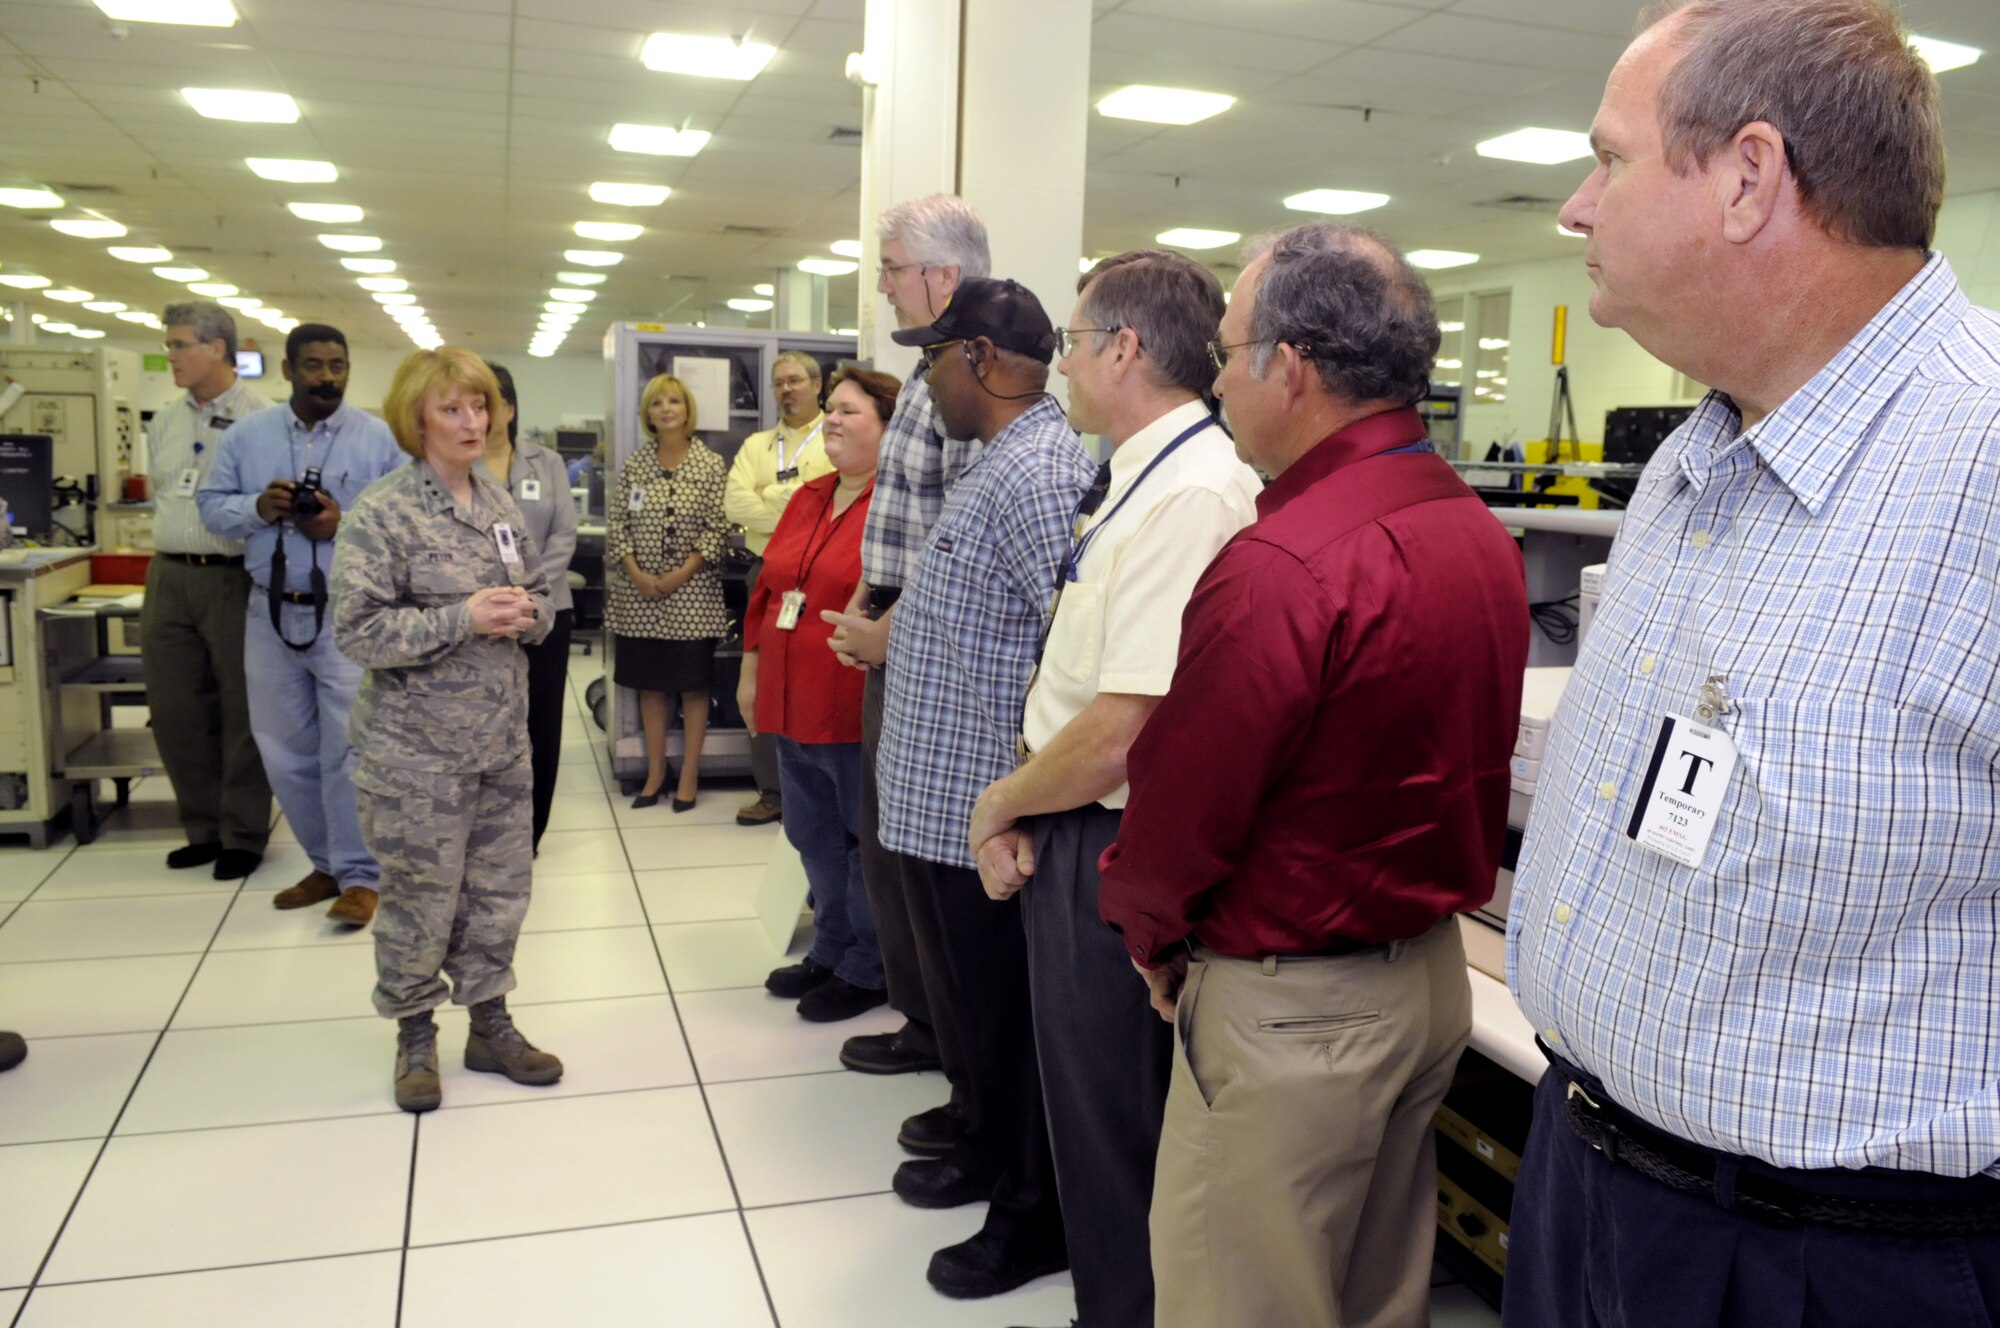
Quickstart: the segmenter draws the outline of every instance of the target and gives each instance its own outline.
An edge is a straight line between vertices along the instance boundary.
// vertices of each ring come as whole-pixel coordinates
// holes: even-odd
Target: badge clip
[[[1725,675],[1710,675],[1699,689],[1699,701],[1695,711],[1696,718],[1704,724],[1714,725],[1722,715],[1733,713],[1733,705],[1727,691],[1727,684]]]

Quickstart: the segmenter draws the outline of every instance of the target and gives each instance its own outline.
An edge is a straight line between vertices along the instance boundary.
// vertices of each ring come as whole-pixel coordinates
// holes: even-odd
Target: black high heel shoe
[[[682,813],[693,809],[696,804],[696,799],[683,800],[676,796],[671,801],[672,810],[676,813]]]
[[[650,794],[642,794],[634,797],[631,804],[632,809],[642,809],[654,806],[659,803],[662,795],[658,792]]]

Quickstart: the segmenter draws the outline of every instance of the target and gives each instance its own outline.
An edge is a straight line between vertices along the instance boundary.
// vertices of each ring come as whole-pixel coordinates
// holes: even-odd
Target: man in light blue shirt
[[[336,899],[327,916],[356,927],[371,921],[377,900],[378,866],[362,841],[351,775],[355,758],[348,736],[349,714],[364,671],[341,654],[326,626],[326,579],[342,511],[373,481],[407,462],[384,421],[343,402],[350,366],[345,336],[330,325],[302,324],[288,333],[283,373],[293,390],[288,404],[248,419],[229,433],[197,499],[204,524],[218,537],[243,540],[251,587],[244,646],[252,730],[279,805],[314,866],[310,875],[273,897],[280,910]]]

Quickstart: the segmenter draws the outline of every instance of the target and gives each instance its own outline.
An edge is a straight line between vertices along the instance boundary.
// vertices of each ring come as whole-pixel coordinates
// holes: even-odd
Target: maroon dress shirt
[[[1446,915],[1479,907],[1492,895],[1501,851],[1530,624],[1521,559],[1512,538],[1444,461],[1428,451],[1402,451],[1426,436],[1415,410],[1393,410],[1356,422],[1316,445],[1258,497],[1259,519],[1226,545],[1201,578],[1186,609],[1174,682],[1129,753],[1130,795],[1117,841],[1102,857],[1101,913],[1141,963],[1158,964],[1168,947],[1192,935],[1220,955],[1308,953],[1346,942],[1380,943],[1420,936]]]

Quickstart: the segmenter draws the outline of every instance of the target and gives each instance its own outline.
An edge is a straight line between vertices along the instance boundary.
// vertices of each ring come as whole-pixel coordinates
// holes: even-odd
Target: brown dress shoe
[[[341,891],[334,877],[316,869],[293,886],[278,892],[273,899],[274,908],[284,910],[305,907],[339,895]]]
[[[362,927],[368,925],[375,913],[379,897],[375,889],[358,886],[351,886],[340,892],[340,896],[329,909],[327,915],[331,919],[356,927]]]
[[[781,820],[781,803],[766,797],[761,797],[757,800],[740,808],[736,814],[735,819],[737,824],[747,826],[757,826],[769,824]]]

